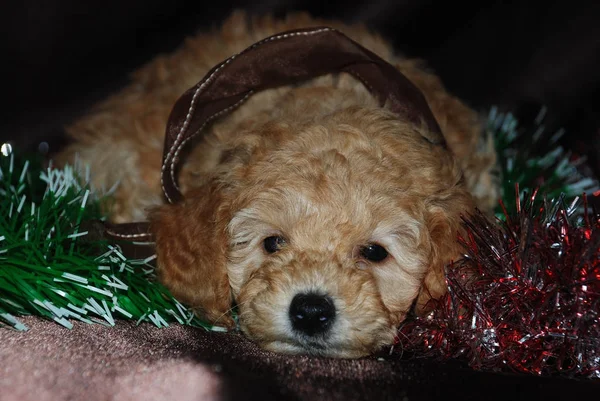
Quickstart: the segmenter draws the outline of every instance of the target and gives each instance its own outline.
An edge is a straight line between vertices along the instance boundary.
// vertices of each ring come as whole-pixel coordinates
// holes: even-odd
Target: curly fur
[[[249,21],[243,13],[234,13],[217,32],[197,34],[171,55],[158,57],[133,75],[133,83],[67,128],[75,141],[60,157],[65,162],[76,155],[91,166],[94,186],[107,188],[120,181],[111,218],[115,223],[149,218],[156,238],[159,277],[175,296],[218,325],[233,326],[230,310],[233,301],[239,306],[241,331],[268,349],[281,352],[308,353],[340,357],[359,357],[393,342],[396,326],[404,319],[415,299],[418,313],[427,310],[427,301],[445,293],[443,267],[461,254],[456,240],[461,215],[477,207],[490,212],[499,192],[494,174],[495,152],[484,136],[476,113],[446,91],[437,76],[423,69],[422,63],[395,55],[389,44],[363,27],[313,19],[305,14],[296,14],[279,21],[268,16]],[[322,25],[335,27],[393,64],[422,90],[448,142],[448,150],[423,141],[421,129],[378,105],[361,83],[344,74],[324,76],[298,86],[278,88],[257,94],[230,116],[215,123],[187,156],[179,178],[186,200],[176,205],[163,205],[159,183],[163,136],[167,117],[176,99],[203,76],[215,64],[267,36],[286,30]],[[300,293],[327,294],[333,301],[338,316],[326,336],[311,337],[295,332],[287,314],[293,297]],[[383,245],[390,256],[377,264],[361,258],[360,247],[372,243]],[[273,254],[264,251],[263,240],[275,234],[285,239],[285,246]]]

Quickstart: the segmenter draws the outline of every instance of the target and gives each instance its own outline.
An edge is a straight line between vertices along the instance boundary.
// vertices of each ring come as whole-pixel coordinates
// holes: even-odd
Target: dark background
[[[536,113],[542,104],[548,107],[546,124],[550,130],[566,127],[565,145],[576,152],[586,154],[597,176],[600,168],[600,2],[557,1],[553,2],[468,2],[425,0],[374,0],[369,2],[331,1],[266,0],[261,2],[238,0],[206,3],[198,0],[106,0],[101,2],[24,0],[3,6],[1,29],[7,31],[1,36],[2,68],[7,68],[2,89],[5,106],[0,121],[0,140],[11,139],[19,148],[36,147],[41,140],[48,141],[55,149],[61,141],[61,126],[85,111],[91,104],[127,82],[128,73],[157,53],[171,51],[189,34],[218,25],[235,8],[242,8],[254,13],[270,12],[281,15],[290,10],[305,10],[317,16],[363,22],[383,33],[406,55],[424,58],[442,78],[449,89],[477,109],[484,112],[493,104],[524,118]]]

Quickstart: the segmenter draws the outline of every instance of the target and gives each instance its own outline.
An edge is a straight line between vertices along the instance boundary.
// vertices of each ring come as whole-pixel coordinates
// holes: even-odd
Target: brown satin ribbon
[[[266,38],[216,66],[196,85],[184,93],[174,105],[167,124],[161,174],[161,184],[165,196],[170,203],[179,202],[183,197],[177,183],[177,169],[182,151],[192,138],[201,134],[213,120],[233,111],[254,93],[267,89],[299,82],[330,73],[347,72],[362,82],[381,104],[415,124],[424,124],[427,129],[423,131],[424,138],[433,145],[446,146],[442,133],[423,95],[418,88],[393,66],[335,29],[326,27],[289,31]],[[151,238],[147,223],[133,223],[119,226],[106,226],[106,235],[109,239],[134,240],[141,238]]]
[[[272,36],[257,43],[213,68],[198,84],[183,94],[174,106],[168,121],[165,139],[161,179],[163,191],[168,201],[173,203],[183,199],[177,184],[176,173],[180,153],[189,140],[202,132],[211,121],[237,108],[254,93],[266,89],[290,84],[335,72],[348,72],[361,81],[379,101],[382,106],[386,104],[391,110],[417,124],[424,123],[428,129],[425,137],[433,144],[445,146],[444,138],[434,117],[422,93],[402,74],[393,66],[338,31],[327,27],[291,31]]]
[[[155,254],[153,238],[148,222],[138,222],[117,224],[113,224],[99,220],[89,220],[81,223],[80,228],[81,232],[86,231],[88,234],[81,239],[83,241],[93,242],[105,240],[114,245],[118,245],[121,249],[122,253],[132,260],[149,258]]]

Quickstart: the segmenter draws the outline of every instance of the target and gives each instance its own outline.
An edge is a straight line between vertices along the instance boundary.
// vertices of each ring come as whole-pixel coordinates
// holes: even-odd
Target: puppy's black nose
[[[311,336],[325,332],[329,329],[335,318],[336,312],[334,304],[329,296],[313,294],[297,294],[292,300],[289,311],[289,315],[292,325],[295,330],[307,335]]]

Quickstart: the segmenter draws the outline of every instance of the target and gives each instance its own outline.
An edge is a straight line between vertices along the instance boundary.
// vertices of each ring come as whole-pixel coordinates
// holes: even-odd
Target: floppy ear
[[[213,180],[199,188],[189,192],[181,203],[173,205],[165,205],[157,208],[150,213],[151,230],[156,240],[157,270],[159,280],[170,290],[174,297],[194,309],[199,315],[220,326],[233,327],[234,323],[228,312],[231,308],[232,298],[226,267],[228,242],[226,230],[228,220],[228,209],[220,186],[217,181]]]
[[[416,312],[421,315],[426,313],[433,309],[434,305],[431,301],[439,298],[446,293],[447,287],[445,276],[445,268],[450,262],[458,260],[464,252],[462,245],[458,242],[458,235],[463,229],[461,216],[474,211],[474,201],[464,188],[455,188],[453,193],[442,197],[438,197],[429,204],[427,223],[431,242],[431,261],[429,270],[425,276],[416,304]]]

